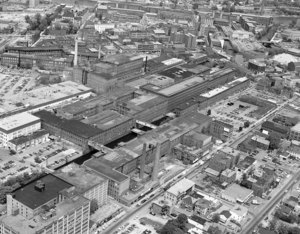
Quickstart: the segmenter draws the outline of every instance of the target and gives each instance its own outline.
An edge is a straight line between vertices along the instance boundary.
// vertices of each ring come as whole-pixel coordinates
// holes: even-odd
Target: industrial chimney
[[[101,57],[101,45],[99,45],[98,55],[98,59],[102,58]]]
[[[152,174],[152,181],[157,181],[158,177],[159,164],[160,156],[161,147],[161,143],[157,143],[155,154],[153,169]]]
[[[146,154],[147,144],[145,143],[144,142],[143,147],[142,154],[140,160],[140,171],[139,178],[142,179],[144,178],[145,162],[146,158]]]
[[[77,67],[78,63],[78,41],[76,37],[75,39],[75,47],[74,62],[74,67]]]

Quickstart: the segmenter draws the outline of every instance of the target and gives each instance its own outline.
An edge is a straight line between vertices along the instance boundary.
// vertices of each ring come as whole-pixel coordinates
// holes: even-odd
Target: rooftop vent
[[[40,192],[43,192],[45,189],[45,183],[44,183],[40,180],[38,180],[35,185],[34,187],[35,189],[36,190]]]

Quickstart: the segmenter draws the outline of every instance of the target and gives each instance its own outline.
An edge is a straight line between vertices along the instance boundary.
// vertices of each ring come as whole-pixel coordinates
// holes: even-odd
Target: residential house
[[[248,213],[248,209],[245,207],[238,204],[236,205],[230,210],[231,216],[232,214],[231,219],[237,222],[237,223],[241,223],[244,220]]]
[[[195,214],[206,216],[207,215],[209,211],[212,206],[212,202],[204,198],[201,198],[199,199],[195,202],[194,209]]]

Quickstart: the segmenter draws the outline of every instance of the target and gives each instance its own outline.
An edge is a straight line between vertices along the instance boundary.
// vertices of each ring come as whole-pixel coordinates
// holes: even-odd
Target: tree
[[[40,36],[40,32],[39,31],[37,32],[36,33],[32,35],[32,39],[33,43],[34,43],[39,40]]]
[[[268,139],[270,141],[269,150],[271,150],[278,149],[280,144],[281,139],[280,138],[278,135],[274,134],[273,134],[269,136]]]
[[[55,24],[54,29],[57,30],[61,30],[62,29],[60,24]]]
[[[300,228],[296,227],[293,227],[289,229],[289,234],[299,234],[300,232]]]
[[[182,230],[185,230],[186,228],[186,224],[188,221],[188,219],[186,215],[184,214],[179,214],[177,218],[178,227]]]
[[[162,234],[185,234],[186,232],[176,226],[177,224],[176,220],[169,220],[163,227],[160,231],[159,233]]]
[[[40,158],[38,157],[40,156],[35,156],[34,159],[35,162],[39,164],[40,163],[42,162]]]
[[[244,128],[240,126],[239,128],[239,132],[241,132],[243,129]]]
[[[0,204],[5,204],[6,202],[6,195],[14,190],[12,188],[11,186],[1,186],[0,189]]]
[[[286,225],[281,224],[278,228],[277,231],[278,234],[289,234],[288,229]]]
[[[40,23],[39,26],[39,30],[42,31],[43,31],[48,27],[48,23],[46,18],[43,18]]]
[[[244,122],[244,128],[248,128],[250,126],[250,122],[249,121],[245,121],[247,122]]]
[[[36,15],[34,17],[38,25],[42,22],[41,21],[42,17],[40,13],[36,13]]]
[[[93,214],[98,208],[98,203],[96,199],[92,199],[90,205],[90,214]]]
[[[171,221],[168,221],[163,227],[160,232],[160,234],[171,234],[175,233],[175,226],[171,224]]]
[[[179,214],[177,218],[174,220],[169,220],[163,227],[160,231],[160,234],[183,234],[187,232],[187,226],[186,228],[187,220],[188,220],[186,215],[184,214]]]
[[[215,213],[212,218],[212,222],[218,223],[220,220],[220,215],[216,213]]]
[[[209,234],[221,234],[222,232],[218,227],[210,226],[207,231],[208,233]]]
[[[208,109],[207,114],[209,117],[211,114],[211,109]]]
[[[26,15],[25,18],[25,22],[29,24],[31,24],[31,20],[29,15]]]
[[[269,229],[274,231],[275,230],[276,230],[278,223],[277,217],[276,219],[275,217],[270,221],[269,228]]]

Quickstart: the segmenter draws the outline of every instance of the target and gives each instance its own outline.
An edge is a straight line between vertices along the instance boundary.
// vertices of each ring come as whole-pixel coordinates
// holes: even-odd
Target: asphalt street
[[[229,144],[228,142],[224,143],[210,152],[209,155],[213,156],[214,153],[223,148],[227,146],[232,146],[237,144],[237,142],[241,142],[241,139],[245,139],[249,133],[259,126],[262,122],[269,118],[278,111],[282,109],[289,101],[286,101],[265,116],[261,119],[257,121],[246,130],[235,136],[233,143]],[[135,214],[158,197],[162,195],[165,191],[160,191],[157,189],[164,187],[169,181],[162,185],[158,188],[152,192],[153,194],[156,190],[157,194],[148,200],[140,206],[128,212],[125,217],[119,220],[107,229],[101,232],[105,234],[111,234],[119,228],[123,224],[134,218]],[[283,196],[285,190],[292,186],[293,182],[291,181],[279,191],[277,195],[266,204],[265,212],[264,212],[258,216],[248,224],[245,230],[252,230],[262,218],[272,208],[272,204],[276,204]],[[203,165],[195,164],[192,168],[186,169],[183,176],[187,177],[193,173],[201,167],[205,166],[208,162]],[[177,182],[182,178],[176,178],[173,181],[172,185]],[[293,176],[292,178],[296,178],[300,175],[300,171],[299,173]],[[247,234],[250,232],[242,232]]]
[[[286,190],[289,190],[298,180],[300,176],[300,171],[299,171],[290,178],[288,183],[280,190],[278,192],[275,196],[273,196],[271,200],[270,200],[266,203],[264,208],[263,208],[261,213],[257,214],[253,220],[245,226],[241,232],[241,234],[248,234],[252,233],[253,230],[263,219],[271,210],[283,197],[286,193]]]

